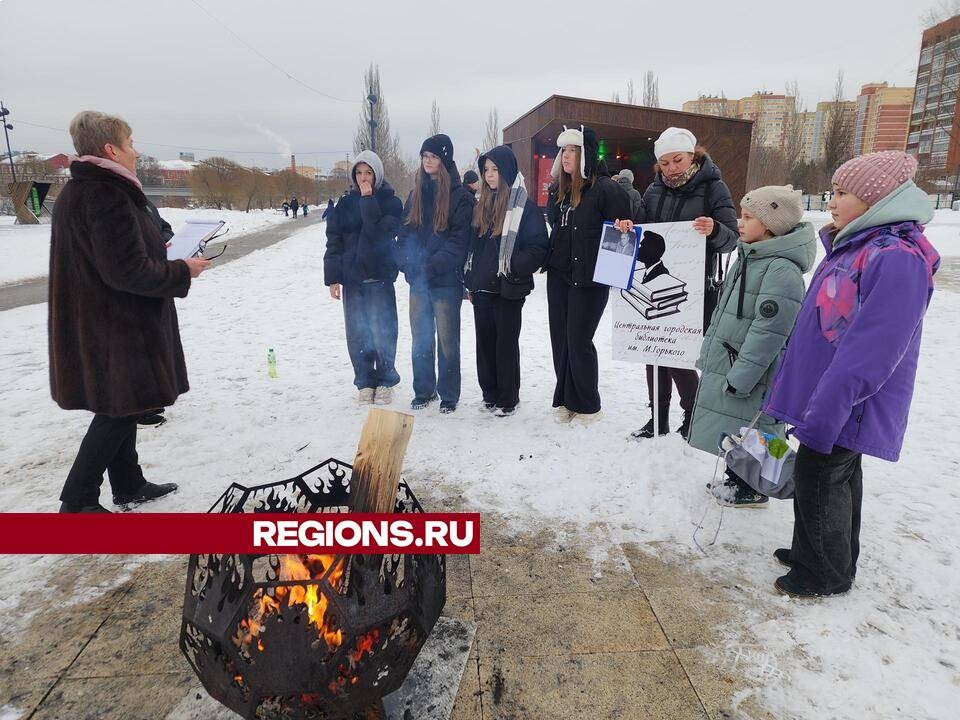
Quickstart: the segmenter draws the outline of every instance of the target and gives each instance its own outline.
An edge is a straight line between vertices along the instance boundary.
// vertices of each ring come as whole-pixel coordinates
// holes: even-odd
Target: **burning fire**
[[[236,646],[245,650],[255,641],[258,650],[264,651],[264,643],[261,634],[266,618],[272,614],[280,615],[284,605],[290,607],[305,605],[310,623],[317,628],[318,637],[326,642],[328,649],[332,650],[340,646],[342,639],[341,630],[328,627],[324,620],[328,605],[327,597],[318,591],[317,584],[307,585],[276,586],[272,595],[259,588],[253,595],[254,604],[247,618],[242,619],[233,640]],[[309,581],[318,581],[333,563],[336,556],[330,555],[279,555],[280,565],[278,572],[278,580]],[[343,579],[344,563],[340,562],[331,570],[328,580],[334,589],[338,589]]]

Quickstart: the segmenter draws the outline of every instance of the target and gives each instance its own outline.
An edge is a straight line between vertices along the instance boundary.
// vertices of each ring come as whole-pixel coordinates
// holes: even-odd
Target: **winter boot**
[[[834,595],[839,595],[847,593],[850,589],[851,585],[847,585],[842,588],[832,592],[822,592],[807,586],[798,580],[793,575],[793,571],[785,575],[777,578],[774,584],[776,590],[780,593],[793,598],[804,599],[812,599]]]
[[[497,407],[493,412],[494,415],[498,417],[508,417],[513,415],[516,413],[517,407],[513,406],[511,407]]]
[[[588,426],[592,425],[598,421],[603,417],[603,410],[599,410],[594,413],[572,413],[570,420],[570,425],[575,425]]]
[[[378,405],[389,405],[392,401],[393,391],[391,387],[383,386],[378,386],[375,390],[374,403]]]
[[[366,405],[373,404],[375,399],[375,388],[363,388],[359,390],[358,399],[358,403],[361,405]]]
[[[98,503],[93,505],[81,506],[77,506],[62,502],[58,513],[112,513],[112,511],[108,510]]]
[[[442,414],[450,414],[456,411],[457,407],[457,403],[453,401],[448,401],[444,400],[446,401],[441,401],[439,412]]]
[[[677,431],[682,437],[684,441],[688,440],[692,415],[691,411],[684,411],[682,422]]]
[[[165,423],[166,419],[164,414],[165,408],[154,409],[139,416],[137,420],[138,425],[149,426],[159,426]]]
[[[750,508],[765,507],[769,504],[769,497],[754,490],[731,471],[727,468],[726,473],[727,477],[722,486],[711,492],[717,499],[720,504],[730,507]]]
[[[497,406],[495,402],[493,401],[482,400],[482,401],[478,409],[482,412],[487,413],[491,413],[495,412]]]
[[[777,548],[773,554],[774,558],[781,564],[788,568],[792,568],[792,563],[790,560],[790,548]]]
[[[652,416],[646,425],[630,434],[630,439],[635,440],[654,438],[654,419]],[[660,407],[659,416],[659,435],[665,435],[670,432],[669,425],[669,406]]]
[[[149,482],[145,482],[136,492],[130,495],[113,495],[113,501],[115,505],[137,504],[156,499],[166,495],[177,490],[179,486],[175,483],[170,483],[156,484]]]

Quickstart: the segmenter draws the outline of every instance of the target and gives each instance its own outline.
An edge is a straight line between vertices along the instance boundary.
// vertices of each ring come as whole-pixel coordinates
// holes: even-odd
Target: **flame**
[[[318,635],[331,650],[339,647],[342,641],[341,630],[328,627],[324,620],[328,606],[327,597],[318,591],[318,584],[274,587],[272,596],[259,588],[253,595],[254,604],[248,616],[240,621],[239,628],[233,639],[236,646],[246,649],[255,641],[258,650],[263,651],[265,646],[261,634],[267,616],[281,613],[285,604],[289,607],[305,604],[310,624],[317,629]],[[318,581],[334,561],[335,555],[281,555],[278,580]],[[331,570],[328,580],[333,588],[338,588],[343,578],[344,563],[340,562]]]
[[[375,645],[380,639],[380,629],[374,628],[357,639],[356,647],[347,653],[348,666],[341,663],[336,677],[327,685],[331,692],[338,695],[342,693],[347,683],[354,684],[358,682],[359,678],[354,672],[366,653],[372,655],[375,649]]]

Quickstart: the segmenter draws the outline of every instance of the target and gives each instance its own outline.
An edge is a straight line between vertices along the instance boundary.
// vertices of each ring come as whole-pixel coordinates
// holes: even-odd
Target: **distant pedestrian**
[[[306,200],[305,199],[302,205],[302,213],[305,218],[308,214],[308,204]]]
[[[289,211],[290,207],[289,202],[285,201],[282,203],[282,207],[285,217],[289,217]]]
[[[291,208],[293,218],[297,217],[299,206],[300,206],[296,196],[292,196],[290,203],[290,210]]]

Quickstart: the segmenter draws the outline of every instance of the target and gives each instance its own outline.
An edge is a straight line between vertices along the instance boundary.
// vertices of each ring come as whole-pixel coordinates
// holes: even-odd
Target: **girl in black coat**
[[[546,263],[549,319],[554,366],[557,379],[553,406],[560,409],[560,419],[587,422],[598,419],[601,407],[598,386],[598,360],[593,338],[609,298],[609,288],[593,281],[603,223],[631,216],[629,197],[609,178],[602,163],[598,163],[598,145],[596,135],[590,128],[564,130],[556,140],[560,149],[551,173],[558,181],[551,189],[547,215],[551,225],[550,249]]]
[[[519,402],[520,368],[519,340],[522,308],[526,297],[534,287],[533,274],[542,264],[548,249],[548,240],[543,215],[532,200],[528,200],[523,176],[519,173],[516,157],[508,146],[498,146],[479,157],[478,165],[483,175],[479,202],[474,212],[473,231],[465,269],[465,283],[470,295],[475,317],[478,379],[483,395],[483,408],[501,417],[513,415]]]
[[[704,315],[705,333],[718,299],[718,285],[715,279],[719,266],[719,255],[735,249],[739,234],[736,212],[729,189],[723,181],[720,171],[690,131],[682,128],[667,128],[654,144],[658,162],[656,177],[643,194],[644,216],[641,221],[646,223],[693,221],[695,229],[706,236]],[[700,378],[695,370],[661,367],[658,376],[659,434],[669,433],[669,410],[672,384],[676,384],[684,414],[679,432],[686,440]],[[654,437],[654,423],[652,415],[647,425],[631,434],[634,439]],[[649,403],[653,406],[653,365],[646,366]]]
[[[347,344],[361,404],[389,404],[392,399],[392,388],[401,381],[395,366],[398,322],[394,284],[398,275],[395,239],[403,209],[391,186],[383,179],[383,164],[376,154],[368,150],[358,154],[351,171],[353,187],[342,196],[327,218],[327,244],[324,259],[325,284],[329,286],[331,298],[343,299]]]
[[[410,313],[414,396],[410,409],[423,409],[439,397],[441,414],[456,411],[461,389],[460,356],[460,314],[463,297],[463,267],[466,257],[475,199],[463,185],[453,157],[453,143],[447,135],[439,134],[425,140],[421,148],[421,166],[417,173],[415,187],[406,202],[398,239],[402,270],[410,286]]]

